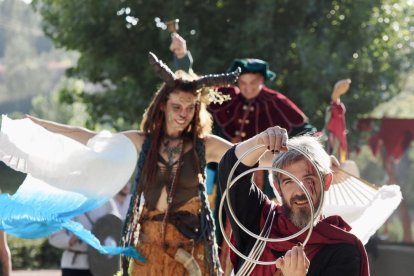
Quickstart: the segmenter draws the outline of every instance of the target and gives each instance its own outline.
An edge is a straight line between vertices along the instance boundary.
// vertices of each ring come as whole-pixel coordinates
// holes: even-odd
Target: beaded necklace
[[[168,163],[169,163],[171,167],[174,163],[171,156],[171,160],[169,154],[173,155],[173,153],[176,154],[180,153],[178,160],[177,168],[176,173],[172,172],[171,185],[168,195],[167,200],[167,209],[164,216],[162,223],[162,232],[163,240],[165,243],[166,231],[166,225],[171,209],[172,202],[175,195],[177,186],[177,182],[179,178],[180,170],[182,164],[183,148],[184,143],[182,139],[179,144],[171,149],[166,148],[168,157]]]
[[[162,143],[164,147],[163,152],[167,155],[167,159],[168,167],[171,171],[173,165],[176,163],[173,158],[182,152],[183,139],[182,141],[181,137],[171,137],[173,138],[166,137]],[[172,146],[171,145],[173,141],[179,140],[180,139],[181,139],[180,142]]]

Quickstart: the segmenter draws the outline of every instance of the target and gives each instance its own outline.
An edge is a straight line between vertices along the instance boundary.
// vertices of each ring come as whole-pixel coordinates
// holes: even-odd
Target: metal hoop
[[[313,204],[308,191],[304,189],[303,185],[300,180],[293,175],[286,171],[282,170],[278,168],[268,167],[259,167],[248,170],[237,176],[234,180],[230,182],[231,177],[232,178],[236,168],[242,161],[242,160],[252,152],[260,148],[265,147],[265,145],[258,145],[245,152],[235,164],[229,174],[227,182],[227,187],[225,192],[232,187],[232,185],[242,177],[251,172],[262,170],[269,170],[279,172],[288,176],[294,180],[301,188],[304,192],[310,204],[312,211]],[[308,224],[305,228],[298,232],[297,236],[291,235],[286,239],[284,238],[268,239],[258,236],[247,229],[242,225],[235,215],[232,207],[230,203],[230,199],[227,197],[227,202],[229,210],[233,218],[238,226],[248,234],[254,238],[265,241],[272,242],[278,242],[288,240],[298,236],[307,230],[309,228]],[[321,198],[320,202],[322,203],[324,199],[324,180],[322,175],[319,171],[317,165],[310,157],[307,153],[300,148],[293,146],[288,146],[291,148],[298,151],[307,158],[314,167],[318,175],[320,181],[321,189]],[[318,216],[321,210],[322,204],[320,204],[317,209],[316,214]],[[315,221],[315,216],[314,218],[312,221]],[[223,197],[225,197],[224,194],[223,192]]]
[[[245,260],[256,264],[267,265],[273,265],[277,262],[266,262],[258,261],[247,256],[238,251],[229,240],[225,233],[222,218],[222,211],[227,192],[240,178],[255,171],[264,170],[269,170],[273,172],[278,172],[286,175],[293,179],[304,192],[308,200],[311,212],[311,216],[308,224],[298,232],[287,237],[281,238],[269,238],[263,237],[252,232],[242,225],[235,215],[232,207],[231,206],[229,197],[227,197],[227,202],[229,211],[235,222],[245,233],[256,239],[268,242],[277,242],[286,241],[300,235],[309,229],[307,236],[303,244],[305,246],[310,237],[313,227],[314,222],[318,217],[321,210],[322,204],[324,197],[324,181],[322,175],[319,171],[315,162],[311,159],[309,155],[300,148],[293,146],[289,147],[298,151],[306,157],[314,167],[319,177],[321,188],[321,196],[320,203],[316,212],[316,216],[315,218],[314,206],[310,195],[303,183],[293,175],[288,172],[278,168],[268,167],[259,167],[250,169],[237,176],[237,177],[230,182],[230,180],[233,176],[234,172],[237,167],[246,156],[257,149],[264,147],[264,145],[258,145],[245,152],[241,157],[234,165],[230,172],[228,177],[226,190],[223,193],[219,208],[219,225],[223,235],[223,237],[230,247],[237,255]]]

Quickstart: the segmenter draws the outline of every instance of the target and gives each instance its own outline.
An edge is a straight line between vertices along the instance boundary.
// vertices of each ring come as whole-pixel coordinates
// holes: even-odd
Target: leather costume
[[[146,261],[142,262],[132,259],[130,264],[129,275],[186,275],[186,267],[174,258],[180,248],[192,255],[199,267],[202,275],[220,275],[220,269],[216,246],[214,238],[214,226],[210,225],[212,221],[211,215],[208,214],[202,198],[205,191],[203,183],[199,183],[200,179],[197,175],[195,167],[199,165],[203,172],[206,165],[204,143],[203,139],[197,139],[195,145],[200,164],[195,164],[191,159],[192,150],[185,152],[183,156],[181,172],[178,183],[178,190],[188,189],[188,191],[182,194],[177,193],[173,200],[171,213],[165,225],[165,240],[161,239],[163,232],[163,221],[165,213],[154,208],[157,200],[156,196],[149,197],[144,195],[145,201],[139,220],[140,224],[137,229],[138,239],[136,246],[137,250],[145,257]],[[157,195],[166,183],[161,173],[157,179],[163,183],[157,183],[152,191]],[[151,139],[147,138],[145,144],[149,143]],[[162,159],[158,158],[162,164]],[[141,154],[140,159],[144,157]]]

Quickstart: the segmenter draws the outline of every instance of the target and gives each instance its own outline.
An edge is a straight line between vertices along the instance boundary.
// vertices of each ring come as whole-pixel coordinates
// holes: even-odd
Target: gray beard
[[[295,213],[292,209],[287,203],[285,199],[282,194],[282,202],[283,210],[285,215],[294,225],[300,229],[301,229],[307,226],[310,220],[311,216],[310,208],[303,208],[299,209],[299,211]],[[316,204],[315,209],[316,211],[318,203]]]
[[[309,209],[300,209],[298,213],[296,215],[288,205],[284,204],[283,208],[286,216],[294,225],[300,229],[304,228],[309,223],[310,217],[310,213]]]

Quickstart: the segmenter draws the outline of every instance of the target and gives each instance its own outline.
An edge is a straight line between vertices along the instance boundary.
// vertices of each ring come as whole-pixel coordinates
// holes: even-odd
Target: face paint
[[[301,188],[290,178],[286,176],[282,176],[280,182],[280,188],[278,189],[282,197],[284,211],[286,215],[291,221],[295,225],[299,228],[303,228],[308,224],[310,217],[310,207],[306,196]],[[316,211],[320,203],[320,184],[319,179],[312,165],[308,162],[304,160],[302,160],[285,167],[284,170],[288,171],[298,178],[303,183],[310,195],[314,206],[314,210]]]

